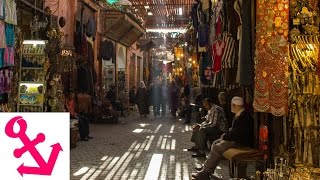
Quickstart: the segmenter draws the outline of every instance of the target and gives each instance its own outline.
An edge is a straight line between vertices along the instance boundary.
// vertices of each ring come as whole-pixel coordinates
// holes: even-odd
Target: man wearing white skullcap
[[[232,126],[229,131],[223,134],[220,139],[216,140],[211,146],[211,150],[202,170],[195,174],[191,174],[194,180],[210,180],[210,176],[215,170],[220,161],[223,157],[223,153],[230,148],[234,147],[243,146],[247,146],[251,147],[253,145],[254,135],[254,123],[253,119],[249,113],[245,111],[244,106],[243,108],[244,103],[242,97],[234,97],[231,101],[231,111],[236,114],[233,120]]]

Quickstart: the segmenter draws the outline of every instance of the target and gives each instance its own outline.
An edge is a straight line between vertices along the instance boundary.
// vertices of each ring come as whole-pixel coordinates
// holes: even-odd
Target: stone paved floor
[[[190,142],[191,132],[191,126],[183,124],[181,120],[168,117],[154,119],[154,117],[144,118],[137,117],[136,112],[131,113],[127,118],[120,119],[120,123],[116,125],[110,124],[90,124],[91,135],[95,137],[87,142],[78,142],[76,148],[71,150],[71,179],[92,180],[98,180],[102,179],[111,180],[125,179],[132,180],[141,180],[139,179],[150,180],[156,179],[165,180],[187,180],[191,179],[191,173],[196,172],[195,167],[204,162],[205,159],[197,159],[191,157],[191,153],[183,150],[194,145]],[[222,179],[229,179],[228,172],[228,163],[225,159],[220,164],[215,173],[215,175]]]

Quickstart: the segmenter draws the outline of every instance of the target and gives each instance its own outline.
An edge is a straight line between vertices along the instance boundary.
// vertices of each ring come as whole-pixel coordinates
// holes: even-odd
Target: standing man
[[[203,102],[203,107],[208,111],[207,116],[203,117],[204,121],[200,124],[198,124],[193,127],[193,131],[191,139],[191,142],[195,142],[195,146],[192,148],[188,150],[193,151],[196,153],[191,156],[193,157],[205,157],[205,152],[207,145],[207,141],[210,140],[216,140],[220,138],[223,133],[227,132],[228,126],[226,117],[223,109],[219,106],[213,103],[211,99],[206,98]]]
[[[161,95],[161,89],[159,85],[159,83],[157,79],[156,78],[150,88],[150,94],[151,102],[153,107],[154,115],[155,119],[158,116],[160,116],[160,111]]]
[[[191,175],[194,180],[210,180],[210,176],[215,170],[223,156],[223,153],[230,148],[242,146],[247,146],[252,147],[254,140],[254,123],[253,119],[249,113],[244,110],[243,103],[243,99],[240,97],[234,97],[231,102],[231,110],[235,115],[232,126],[229,131],[223,134],[220,139],[217,140],[212,144],[210,153],[206,161],[202,170],[197,173]]]

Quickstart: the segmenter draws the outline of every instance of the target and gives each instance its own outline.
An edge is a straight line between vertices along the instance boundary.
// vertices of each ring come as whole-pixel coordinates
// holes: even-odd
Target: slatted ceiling
[[[189,20],[189,13],[192,6],[193,0],[130,0],[132,3],[132,7],[136,9],[135,13],[142,18],[145,24],[146,28],[175,28],[184,27],[188,24]],[[179,15],[179,8],[182,8],[182,15]],[[152,12],[153,15],[151,16],[148,15],[148,12]],[[145,9],[145,6],[149,6],[149,9]]]

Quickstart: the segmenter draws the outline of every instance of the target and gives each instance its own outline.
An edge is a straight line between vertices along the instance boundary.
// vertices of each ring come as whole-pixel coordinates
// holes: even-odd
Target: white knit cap
[[[243,98],[236,96],[232,98],[231,103],[235,105],[243,105],[244,103],[243,102]]]

